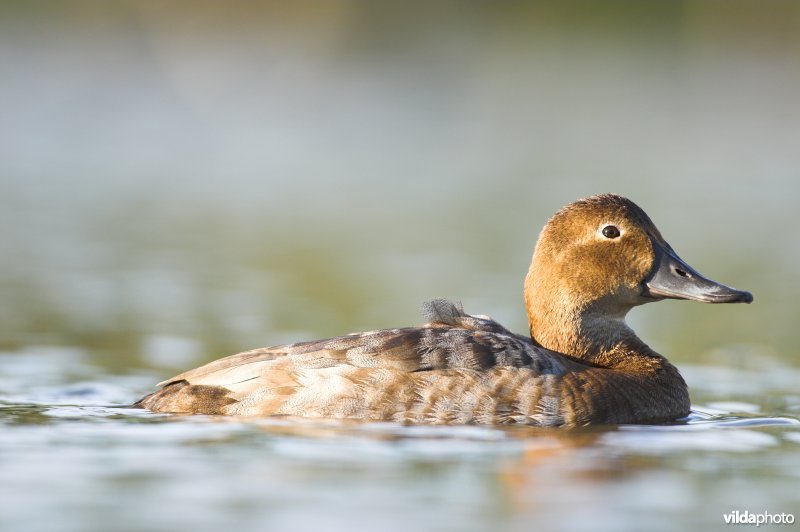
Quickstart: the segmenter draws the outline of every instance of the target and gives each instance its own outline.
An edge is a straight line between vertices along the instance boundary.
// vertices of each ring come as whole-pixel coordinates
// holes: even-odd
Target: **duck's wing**
[[[551,352],[534,346],[530,339],[514,334],[492,319],[484,316],[472,316],[465,313],[461,306],[446,300],[437,299],[424,303],[421,313],[428,323],[420,327],[397,328],[355,333],[333,338],[256,349],[221,358],[163,381],[159,386],[185,380],[193,384],[234,384],[259,377],[277,361],[289,357],[297,368],[317,369],[346,363],[355,367],[393,369],[410,372],[438,369],[486,369],[496,366],[524,367],[529,366],[538,369],[553,358]]]
[[[256,403],[261,400],[258,411],[267,414],[271,407],[278,412],[280,404],[300,389],[308,390],[317,387],[321,394],[332,394],[332,388],[353,386],[367,379],[387,380],[386,385],[407,380],[406,375],[439,370],[468,370],[473,372],[498,367],[530,368],[536,373],[561,373],[563,366],[557,355],[533,345],[529,339],[514,334],[489,318],[466,315],[459,306],[445,300],[433,300],[423,306],[423,315],[428,322],[424,326],[363,332],[327,339],[252,350],[217,360],[164,381],[164,388],[144,398],[137,404],[157,411],[219,413],[230,413],[237,402]],[[356,390],[344,390],[343,395],[356,395]]]

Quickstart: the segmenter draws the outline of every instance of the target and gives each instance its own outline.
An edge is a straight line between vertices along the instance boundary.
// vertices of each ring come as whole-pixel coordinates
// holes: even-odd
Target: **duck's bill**
[[[707,279],[683,261],[667,243],[660,243],[653,240],[653,247],[655,254],[655,264],[653,270],[644,283],[643,296],[659,299],[663,298],[686,299],[710,303],[733,303],[740,302],[749,303],[753,301],[753,297],[750,292],[739,290]]]

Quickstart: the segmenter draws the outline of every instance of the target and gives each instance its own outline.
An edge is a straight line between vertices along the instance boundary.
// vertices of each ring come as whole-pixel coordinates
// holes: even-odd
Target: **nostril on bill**
[[[687,278],[691,276],[685,271],[681,269],[677,268],[674,269],[674,270],[677,275],[681,277]]]

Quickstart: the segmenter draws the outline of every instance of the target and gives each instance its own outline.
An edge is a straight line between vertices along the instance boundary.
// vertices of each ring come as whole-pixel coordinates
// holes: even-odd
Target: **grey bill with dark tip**
[[[655,254],[655,263],[653,269],[648,277],[644,282],[643,291],[644,296],[658,299],[663,298],[686,299],[710,303],[733,303],[740,302],[749,303],[753,301],[753,297],[750,292],[739,290],[708,279],[700,274],[680,258],[668,244],[652,240]]]

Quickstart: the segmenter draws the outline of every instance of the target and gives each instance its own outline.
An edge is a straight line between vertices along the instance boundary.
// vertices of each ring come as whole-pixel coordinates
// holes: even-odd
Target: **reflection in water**
[[[542,528],[580,528],[637,529],[655,519],[668,519],[653,529],[673,529],[717,524],[717,517],[732,507],[758,509],[763,495],[775,509],[786,511],[797,505],[796,492],[784,487],[800,478],[797,462],[800,424],[796,417],[764,415],[773,401],[768,393],[746,408],[758,412],[735,414],[701,405],[684,422],[661,426],[594,427],[567,431],[532,427],[434,426],[404,426],[388,423],[279,418],[254,419],[156,414],[126,406],[152,385],[153,375],[103,375],[77,352],[52,350],[0,355],[0,456],[16,456],[0,468],[0,483],[15,486],[13,494],[0,500],[0,512],[12,529],[31,529],[51,523],[52,515],[60,515],[62,530],[104,530],[124,519],[131,529],[165,530],[176,527],[212,530],[222,521],[244,530],[309,528],[406,530],[412,525],[422,530],[528,529],[533,523]],[[736,471],[746,471],[748,485],[759,497],[743,494]]]

